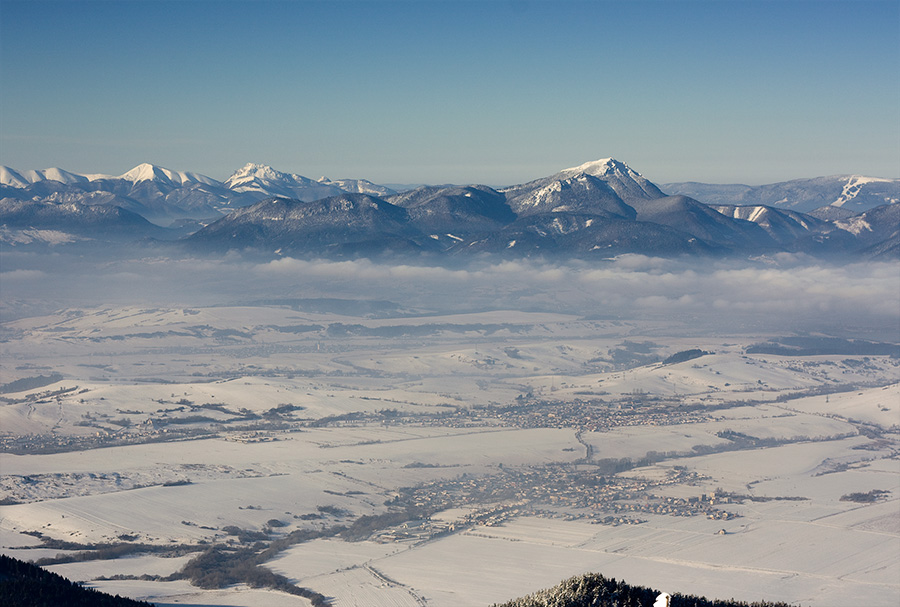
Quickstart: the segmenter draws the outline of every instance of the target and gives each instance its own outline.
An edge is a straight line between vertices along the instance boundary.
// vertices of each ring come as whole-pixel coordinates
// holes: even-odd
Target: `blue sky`
[[[75,172],[119,174],[144,161],[223,179],[248,161],[311,177],[364,178],[383,183],[517,183],[601,157],[616,156],[657,183],[686,180],[757,184],[802,177],[848,173],[900,177],[900,2],[828,1],[605,2],[455,1],[386,2],[156,1],[55,2],[0,0],[0,163],[22,170],[58,166]]]

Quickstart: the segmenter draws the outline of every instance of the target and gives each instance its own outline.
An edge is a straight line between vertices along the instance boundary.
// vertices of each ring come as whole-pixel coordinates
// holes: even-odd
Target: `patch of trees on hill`
[[[764,343],[753,344],[744,350],[749,354],[768,354],[784,356],[848,355],[886,355],[895,358],[900,357],[900,345],[880,342],[875,342],[859,339],[849,339],[830,337],[808,336],[794,336],[774,339]]]
[[[674,353],[663,361],[663,365],[669,365],[684,362],[710,354],[711,353],[700,349],[691,349]]]
[[[41,375],[34,377],[23,378],[0,386],[0,393],[11,393],[37,389],[57,382],[63,379],[63,376],[57,373],[52,373],[47,376]]]
[[[875,489],[868,492],[855,492],[844,495],[840,498],[840,501],[846,501],[860,503],[872,503],[878,501],[883,496],[889,495],[890,491]]]
[[[0,607],[152,607],[151,603],[111,595],[74,583],[59,575],[32,564],[4,555],[0,555]]]
[[[595,573],[589,573],[565,580],[555,587],[504,603],[492,607],[651,607],[662,592],[642,586],[635,586]],[[766,601],[749,603],[732,600],[720,600],[681,594],[671,594],[669,607],[788,607],[787,603]]]
[[[259,553],[252,548],[229,549],[221,546],[217,546],[209,549],[193,559],[177,574],[169,577],[188,579],[193,585],[206,589],[222,588],[234,584],[244,583],[253,588],[268,588],[309,599],[314,607],[325,606],[329,604],[325,596],[312,590],[297,586],[284,576],[273,572],[260,564],[262,559]]]

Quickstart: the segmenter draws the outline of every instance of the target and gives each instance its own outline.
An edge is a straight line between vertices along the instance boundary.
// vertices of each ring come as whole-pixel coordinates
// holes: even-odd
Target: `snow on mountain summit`
[[[605,182],[624,200],[630,204],[634,199],[643,200],[656,199],[666,195],[655,185],[638,172],[629,167],[626,163],[610,157],[587,162],[581,165],[562,170],[553,177],[560,179],[564,179],[583,174],[598,178]]]
[[[26,188],[29,184],[28,180],[12,168],[5,166],[0,166],[0,185],[4,185],[17,188]]]
[[[610,157],[587,162],[579,166],[566,169],[564,169],[559,173],[572,174],[584,173],[599,177],[617,172],[621,174],[639,174],[634,171],[625,163]]]
[[[236,192],[261,194],[267,196],[278,196],[309,201],[343,193],[339,187],[318,182],[300,175],[284,173],[266,165],[254,163],[249,163],[232,174],[224,183],[226,187]]]
[[[296,174],[284,173],[264,164],[248,163],[243,167],[236,171],[224,182],[227,188],[237,191],[251,191],[265,189],[265,186],[287,187],[300,185],[305,186],[317,183],[310,179]]]
[[[56,168],[18,172],[8,167],[0,167],[0,184],[19,188],[23,188],[42,181],[53,181],[69,185],[86,183],[103,180],[121,180],[135,184],[147,181],[154,181],[172,187],[186,186],[191,184],[220,185],[217,181],[199,174],[187,172],[177,172],[147,163],[143,163],[119,176],[112,176],[104,174],[79,174]]]
[[[198,174],[187,172],[178,172],[174,171],[148,163],[142,163],[117,178],[134,183],[149,181],[163,182],[175,186],[182,186],[194,183],[200,183],[208,185],[218,185],[218,182],[210,178]]]
[[[89,180],[87,176],[72,173],[59,168],[51,168],[40,170],[32,170],[24,171],[20,173],[8,167],[4,166],[0,168],[0,184],[18,188],[24,188],[32,184],[42,181],[48,180],[55,181],[66,184],[72,184],[86,182]]]
[[[258,180],[272,182],[289,180],[300,176],[291,175],[278,171],[267,165],[255,163],[248,163],[233,173],[225,182],[226,186],[232,189],[236,189],[243,185]]]

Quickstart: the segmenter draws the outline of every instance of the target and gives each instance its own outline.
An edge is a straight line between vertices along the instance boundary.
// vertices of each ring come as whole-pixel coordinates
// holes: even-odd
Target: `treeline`
[[[119,536],[126,541],[107,543],[101,543],[85,544],[50,538],[38,532],[26,532],[27,535],[31,535],[40,539],[44,548],[71,551],[71,553],[60,553],[55,556],[37,559],[34,563],[41,566],[98,560],[111,560],[135,554],[144,554],[148,553],[163,554],[167,556],[178,556],[198,550],[195,546],[182,544],[172,545],[145,544],[128,541],[129,536]]]
[[[647,587],[630,585],[624,582],[595,573],[590,573],[565,580],[555,587],[504,603],[492,607],[651,607],[662,592]],[[789,607],[787,603],[766,601],[749,603],[731,600],[720,600],[681,594],[671,594],[669,607]]]
[[[751,345],[744,350],[749,354],[769,354],[785,356],[849,355],[886,355],[896,358],[900,357],[900,345],[881,342],[875,342],[858,339],[849,339],[830,337],[800,336],[778,338],[770,341]]]
[[[502,330],[518,333],[530,328],[507,324],[465,324],[435,323],[419,325],[391,325],[372,327],[356,324],[331,323],[326,329],[325,334],[329,337],[347,337],[351,336],[388,338],[399,337],[427,337],[442,332],[460,333],[475,332],[488,336]]]
[[[59,575],[32,564],[4,555],[0,555],[0,607],[152,607],[151,603],[111,595],[74,583]]]
[[[271,547],[235,548],[216,546],[205,551],[190,561],[178,572],[163,579],[167,581],[179,579],[189,580],[192,585],[206,589],[222,588],[230,585],[242,583],[254,588],[266,588],[306,598],[315,607],[324,607],[329,605],[327,597],[315,591],[293,584],[289,579],[266,568],[262,564],[280,550]]]
[[[671,355],[663,361],[663,365],[670,365],[695,359],[706,355],[710,355],[712,353],[698,349],[688,349],[690,350],[681,351]]]
[[[61,381],[64,377],[57,373],[52,373],[47,376],[41,375],[34,377],[23,378],[0,386],[0,393],[12,393],[36,389]]]
[[[349,527],[340,532],[340,536],[343,540],[352,542],[366,540],[377,531],[402,524],[408,521],[428,517],[433,511],[415,507],[408,507],[402,510],[394,510],[376,515],[364,515],[355,520]]]

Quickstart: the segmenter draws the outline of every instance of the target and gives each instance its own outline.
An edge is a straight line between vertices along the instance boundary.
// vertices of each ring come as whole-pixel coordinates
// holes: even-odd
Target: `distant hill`
[[[143,216],[118,206],[88,205],[75,202],[63,202],[45,201],[41,202],[25,201],[3,197],[0,201],[0,226],[10,229],[31,229],[54,230],[75,235],[112,241],[129,241],[147,237],[164,239],[169,235],[169,231],[146,220]]]
[[[788,607],[787,603],[766,601],[749,603],[731,600],[712,600],[691,595],[671,594],[667,602],[656,603],[662,592],[645,587],[631,585],[593,572],[565,580],[555,587],[504,603],[492,607],[652,607],[656,604],[662,604],[668,607]]]
[[[683,182],[662,184],[661,189],[671,195],[679,194],[692,197],[704,203],[714,205],[764,205],[801,212],[810,212],[828,205],[849,210],[854,214],[887,204],[900,204],[900,179],[889,179],[856,175],[845,175],[794,180],[758,186],[750,186],[738,184],[710,184],[694,182]]]
[[[408,212],[381,199],[363,194],[345,194],[309,202],[280,198],[268,199],[240,210],[200,230],[186,241],[192,247],[219,250],[263,247],[326,256],[415,252],[429,244],[422,234],[411,225]]]

